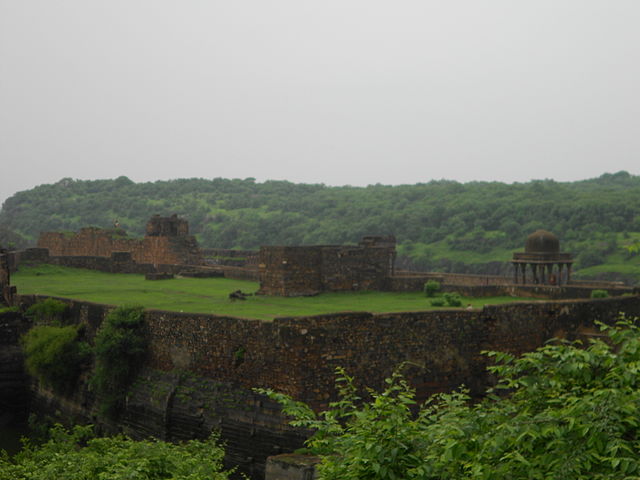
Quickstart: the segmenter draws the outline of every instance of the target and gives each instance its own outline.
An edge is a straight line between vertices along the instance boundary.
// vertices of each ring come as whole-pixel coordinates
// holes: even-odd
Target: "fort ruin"
[[[155,279],[154,273],[199,276],[216,276],[260,282],[259,295],[304,296],[328,292],[369,290],[386,291],[421,291],[425,282],[436,279],[444,290],[471,296],[515,295],[542,298],[588,298],[593,289],[604,289],[612,296],[633,292],[633,288],[625,286],[622,282],[578,281],[571,278],[573,259],[572,254],[560,252],[559,239],[550,232],[538,230],[526,239],[524,252],[515,252],[511,262],[514,268],[513,276],[478,275],[429,272],[404,271],[395,269],[396,241],[394,236],[366,236],[356,245],[262,246],[259,251],[219,249],[201,249],[189,231],[188,222],[174,215],[167,217],[153,216],[147,223],[145,236],[141,239],[129,238],[122,229],[83,228],[77,233],[46,232],[39,235],[38,248],[10,253],[9,266],[14,269],[19,263],[29,261],[100,270],[115,273],[141,273]]]
[[[167,264],[196,265],[203,265],[203,257],[194,236],[189,235],[188,222],[179,218],[175,215],[168,217],[153,216],[146,225],[146,235],[141,239],[128,237],[125,231],[119,228],[105,229],[94,227],[86,227],[76,233],[50,232],[41,233],[38,242],[38,248],[46,248],[51,256],[112,257],[113,253],[128,252],[135,263],[156,265]]]
[[[334,368],[343,367],[363,384],[377,389],[399,363],[411,362],[405,376],[416,389],[418,401],[466,383],[473,395],[480,395],[491,382],[482,350],[499,350],[517,354],[532,350],[554,337],[573,339],[597,334],[596,321],[612,322],[620,311],[640,316],[638,295],[596,300],[569,300],[517,303],[469,310],[457,309],[379,314],[356,312],[276,319],[271,322],[230,317],[148,310],[144,313],[149,350],[140,379],[131,389],[119,427],[136,439],[151,435],[173,441],[205,436],[214,428],[219,429],[228,447],[227,460],[257,480],[264,477],[266,457],[299,448],[307,433],[290,427],[276,404],[250,390],[255,387],[274,388],[320,409],[335,399]],[[83,229],[77,234],[43,234],[41,248],[0,255],[0,285],[10,288],[10,269],[32,261],[116,271],[185,273],[196,270],[204,274],[220,271],[226,276],[260,278],[263,295],[311,295],[327,291],[364,290],[417,291],[429,278],[440,281],[444,289],[473,295],[512,294],[545,297],[587,297],[592,288],[604,288],[613,294],[634,292],[614,282],[589,283],[572,281],[568,275],[554,284],[536,267],[539,279],[522,284],[507,277],[395,271],[395,239],[391,237],[366,237],[356,246],[332,246],[262,247],[259,254],[241,266],[210,266],[188,234],[188,223],[175,217],[152,217],[144,239],[122,239],[112,231]],[[34,382],[30,387],[33,408],[59,410],[66,419],[94,422],[94,398],[83,383],[68,397],[61,397]],[[65,299],[74,322],[85,326],[88,338],[93,338],[111,307],[104,305]],[[16,295],[13,290],[10,301],[25,308],[42,298],[32,295]],[[169,238],[187,247],[188,256],[181,256]],[[525,253],[547,254],[526,246]],[[18,353],[17,334],[12,344]],[[238,361],[237,351],[243,351],[242,361]]]

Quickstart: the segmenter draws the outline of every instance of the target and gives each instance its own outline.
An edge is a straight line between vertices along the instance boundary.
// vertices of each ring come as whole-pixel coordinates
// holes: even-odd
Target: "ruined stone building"
[[[396,253],[395,246],[396,242],[393,236],[383,237],[363,237],[357,246],[324,245],[314,246],[269,246],[261,247],[259,255],[259,265],[261,285],[259,293],[267,295],[293,296],[312,295],[322,292],[333,291],[382,290],[386,288],[389,277],[393,275]]]
[[[12,305],[12,299],[16,292],[15,287],[11,286],[10,276],[9,259],[8,253],[5,249],[0,249],[0,305],[4,304],[8,305]]]
[[[189,234],[188,222],[174,215],[167,217],[162,217],[155,215],[149,220],[146,226],[146,234],[142,239],[128,237],[125,231],[119,228],[107,229],[92,227],[83,228],[78,233],[52,232],[41,233],[38,242],[38,247],[48,249],[51,256],[74,256],[109,257],[128,252],[134,262],[142,264],[166,264],[199,265],[203,264],[202,254],[195,238]]]

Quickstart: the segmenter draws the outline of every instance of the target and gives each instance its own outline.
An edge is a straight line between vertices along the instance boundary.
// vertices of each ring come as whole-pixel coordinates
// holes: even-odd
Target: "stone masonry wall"
[[[259,263],[261,287],[260,294],[285,296],[294,295],[313,295],[322,291],[320,272],[322,258],[320,249],[314,246],[306,247],[296,247],[277,246],[273,247],[261,247],[260,252],[260,258]]]
[[[387,279],[391,272],[392,268],[390,257],[390,249],[372,247],[368,248],[358,247],[339,246],[337,247],[321,247],[321,255],[320,276],[323,290],[330,291],[373,290],[383,290],[386,286]]]
[[[412,367],[406,372],[422,399],[436,392],[447,391],[464,383],[476,394],[481,393],[490,381],[485,371],[486,359],[480,352],[484,350],[500,350],[519,353],[535,349],[554,336],[573,337],[583,331],[592,331],[595,320],[612,321],[620,310],[635,316],[640,315],[640,296],[630,296],[596,300],[574,300],[516,303],[471,310],[454,310],[377,314],[359,312],[279,319],[269,322],[228,317],[149,310],[146,315],[150,345],[148,367],[164,371],[176,369],[191,371],[199,375],[249,388],[256,387],[274,388],[319,408],[334,398],[334,368],[340,366],[367,385],[378,388],[396,365],[408,361],[423,367]],[[71,302],[75,315],[89,325],[89,330],[96,328],[108,307],[81,302]]]
[[[491,382],[482,350],[499,350],[519,354],[540,347],[550,338],[587,338],[598,331],[594,321],[613,322],[620,311],[632,316],[640,316],[640,296],[629,296],[604,299],[518,303],[473,310],[454,310],[377,314],[358,312],[294,318],[282,318],[269,322],[228,317],[149,310],[145,314],[149,351],[143,367],[146,371],[129,393],[123,426],[135,438],[150,434],[173,440],[205,435],[213,427],[220,428],[231,459],[254,478],[261,478],[267,456],[285,452],[300,445],[304,435],[288,427],[277,406],[250,390],[255,387],[267,387],[291,395],[319,410],[335,399],[334,374],[336,366],[343,367],[362,384],[378,389],[383,388],[383,380],[402,362],[411,362],[404,373],[417,392],[419,402],[435,392],[449,391],[465,383],[474,395],[480,395]],[[85,325],[88,338],[93,338],[111,306],[63,299],[69,305],[72,318]],[[56,409],[91,416],[91,393],[87,390],[76,394],[71,400],[38,393],[36,403],[43,401]],[[23,308],[35,302],[39,297],[22,294],[17,301]]]
[[[387,289],[388,279],[393,271],[394,247],[363,244],[356,246],[289,246],[261,247],[259,264],[261,287],[260,293],[268,295],[289,296],[314,295],[324,291],[379,290]]]
[[[107,230],[91,227],[81,229],[78,233],[45,232],[41,234],[38,241],[38,248],[48,248],[50,256],[91,256],[110,257],[113,252],[130,252],[134,261],[138,263],[159,264],[193,264],[198,265],[203,263],[195,238],[191,236],[146,236],[141,239],[127,238],[123,231],[117,229]]]

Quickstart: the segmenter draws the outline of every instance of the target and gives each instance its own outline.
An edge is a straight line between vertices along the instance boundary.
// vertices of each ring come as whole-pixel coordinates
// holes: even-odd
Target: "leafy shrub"
[[[430,301],[431,306],[435,306],[437,307],[444,306],[445,302],[446,301],[442,298],[436,298]]]
[[[609,297],[609,295],[608,291],[599,289],[593,289],[590,294],[590,298],[605,298]]]
[[[57,326],[40,325],[32,328],[21,338],[26,357],[25,364],[29,373],[59,391],[63,391],[71,386],[75,381],[83,366],[91,356],[91,348],[87,343],[79,340],[79,332],[81,327],[77,326],[55,327]]]
[[[32,305],[26,310],[25,315],[38,323],[42,323],[50,325],[61,326],[68,312],[68,305],[61,301],[51,298],[47,298]]]
[[[146,340],[144,336],[143,308],[138,306],[126,306],[117,308],[110,312],[97,333],[95,341],[95,351],[96,359],[94,372],[91,382],[101,402],[101,413],[109,418],[114,418],[120,410],[127,388],[136,372],[136,368],[146,353]]]
[[[434,297],[436,293],[440,290],[440,284],[438,281],[434,280],[430,280],[425,283],[424,282],[423,291],[426,297]]]
[[[462,301],[459,294],[455,293],[445,293],[443,296],[445,301],[448,306],[456,307],[460,307],[462,305]]]
[[[218,437],[213,435],[207,440],[194,440],[178,444],[153,440],[135,441],[123,435],[106,438],[95,438],[91,426],[76,426],[70,432],[58,425],[49,431],[50,440],[39,446],[28,445],[12,459],[0,455],[0,480],[74,480],[97,479],[122,480],[159,480],[164,479],[187,480],[228,480],[230,472],[223,471],[223,460],[224,452],[218,443]]]

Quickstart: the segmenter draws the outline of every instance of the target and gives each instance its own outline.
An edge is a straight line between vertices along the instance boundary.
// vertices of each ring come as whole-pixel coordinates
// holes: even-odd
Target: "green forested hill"
[[[76,230],[85,226],[110,227],[115,219],[132,235],[142,235],[146,221],[152,214],[168,215],[174,213],[189,219],[192,232],[205,247],[252,248],[268,244],[355,243],[364,235],[393,234],[397,237],[403,264],[416,267],[455,271],[495,271],[490,262],[507,260],[515,249],[521,249],[527,235],[540,227],[549,230],[560,236],[563,251],[573,251],[578,257],[578,265],[584,268],[613,262],[628,269],[627,274],[640,273],[633,245],[640,239],[640,177],[620,172],[585,181],[563,183],[547,180],[516,184],[492,182],[474,182],[463,184],[453,181],[434,181],[424,184],[395,186],[373,185],[366,187],[333,187],[276,181],[257,183],[252,179],[185,179],[144,183],[135,183],[125,177],[112,180],[85,181],[66,179],[19,193],[6,200],[0,213],[0,243],[33,244],[41,230]]]

